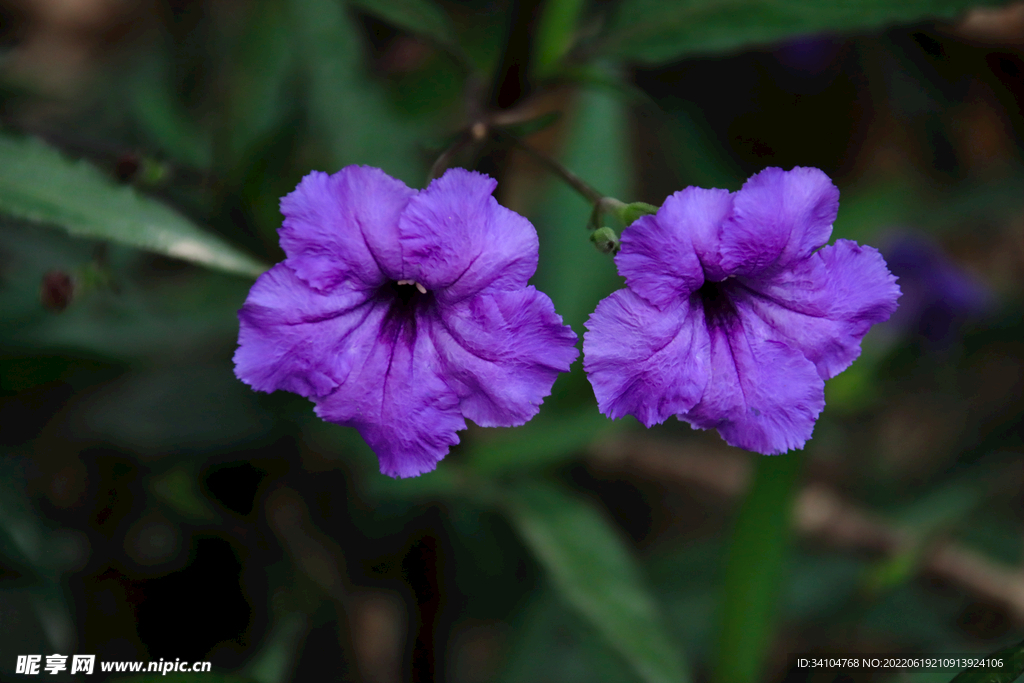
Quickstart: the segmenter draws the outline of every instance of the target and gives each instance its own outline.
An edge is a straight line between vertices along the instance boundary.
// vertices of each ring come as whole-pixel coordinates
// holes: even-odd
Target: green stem
[[[794,497],[803,459],[803,452],[795,451],[776,457],[758,456],[751,488],[740,509],[729,547],[720,610],[720,624],[712,679],[713,683],[755,683],[761,679],[764,659],[773,635],[777,600],[782,584],[787,557]]]
[[[596,206],[608,200],[617,202],[606,197],[554,158],[524,142],[514,135],[500,129],[494,129],[494,133],[510,142],[519,149],[525,152],[544,165],[552,172],[557,175],[591,204]]]

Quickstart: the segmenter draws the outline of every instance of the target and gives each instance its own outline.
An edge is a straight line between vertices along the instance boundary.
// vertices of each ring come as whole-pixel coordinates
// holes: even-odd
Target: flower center
[[[729,293],[730,287],[727,283],[729,281],[713,282],[705,280],[704,284],[695,293],[702,303],[706,321],[710,327],[732,318],[735,314],[735,309]]]
[[[421,284],[413,280],[399,280],[387,283],[381,289],[381,294],[392,301],[392,308],[396,314],[403,311],[410,312],[417,307],[426,303],[428,299],[433,299],[432,294]]]
[[[378,297],[387,303],[388,309],[384,323],[385,329],[390,330],[392,334],[404,334],[415,337],[417,313],[431,306],[434,300],[434,295],[426,289],[423,285],[412,280],[399,280],[386,283],[378,290]]]
[[[398,280],[395,284],[400,286],[403,285],[411,285],[415,287],[421,294],[425,294],[428,292],[423,285],[413,280],[409,279],[410,280]]]

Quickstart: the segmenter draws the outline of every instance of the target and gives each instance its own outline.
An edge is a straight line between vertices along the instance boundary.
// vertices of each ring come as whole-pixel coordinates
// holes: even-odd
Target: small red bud
[[[141,161],[137,154],[129,152],[120,156],[117,160],[114,171],[115,176],[120,182],[125,183],[129,182],[135,178],[139,171],[141,166]]]
[[[69,274],[60,270],[52,270],[43,275],[40,291],[40,301],[45,308],[53,312],[58,313],[66,309],[73,299],[75,291],[75,283]]]

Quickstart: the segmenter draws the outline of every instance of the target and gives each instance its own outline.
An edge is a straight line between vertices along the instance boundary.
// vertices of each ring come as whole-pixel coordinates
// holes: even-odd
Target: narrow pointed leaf
[[[636,562],[617,534],[591,505],[548,484],[530,482],[513,486],[507,493],[508,509],[514,526],[548,572],[552,582],[566,601],[582,614],[621,656],[627,661],[646,683],[685,683],[688,679],[679,650],[665,632],[653,598],[645,584]]]
[[[572,48],[583,5],[583,0],[547,0],[543,7],[535,41],[535,74],[541,78],[549,76],[555,71],[563,58]]]
[[[53,224],[76,236],[107,240],[229,272],[255,277],[268,267],[218,238],[205,232],[184,216],[158,201],[141,195],[133,187],[119,185],[86,162],[69,160],[56,150],[36,139],[15,137],[0,133],[0,212],[24,219]]]
[[[754,683],[763,679],[764,660],[774,634],[776,610],[788,559],[788,544],[795,489],[801,471],[802,459],[800,451],[793,451],[777,457],[752,456],[757,458],[753,485],[742,505],[732,534],[724,575],[724,593],[720,606],[720,620],[716,657],[712,677],[713,683]]]
[[[671,61],[691,54],[732,50],[748,45],[769,43],[804,34],[829,32],[834,33],[871,30],[898,23],[910,23],[934,19],[952,19],[974,6],[1006,4],[998,0],[982,3],[970,0],[844,0],[837,2],[810,0],[623,0],[617,9],[601,43],[601,51],[606,54],[651,63]]]

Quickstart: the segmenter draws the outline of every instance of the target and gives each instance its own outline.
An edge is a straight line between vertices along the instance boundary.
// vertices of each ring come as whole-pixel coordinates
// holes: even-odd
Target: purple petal
[[[341,351],[355,328],[359,326],[372,307],[366,293],[342,286],[327,294],[318,293],[296,275],[287,265],[282,263],[261,275],[253,286],[239,314],[240,325],[239,346],[234,356],[236,376],[257,390],[271,392],[279,389],[314,398],[328,394],[344,381],[350,370],[350,363]]]
[[[700,245],[702,254],[712,256],[712,262],[718,261],[713,252],[723,220],[731,213],[732,202],[730,194],[724,190],[711,190],[689,187],[668,197],[656,215],[643,216],[623,231],[621,251],[615,257],[617,268],[631,290],[653,304],[662,306],[679,296],[686,297],[702,285],[705,277],[701,259],[695,249],[694,240]]]
[[[796,167],[788,172],[778,168],[768,168],[751,177],[734,196],[733,215],[724,227],[721,242],[722,266],[730,275],[769,276],[808,256],[828,241],[838,210],[839,191],[820,169]]]
[[[403,271],[399,279],[413,280],[436,292],[439,300],[446,302],[459,301],[485,290],[511,290],[523,288],[536,269],[538,256],[538,238],[535,230],[527,219],[501,205],[491,196],[497,181],[478,173],[452,168],[412,199],[402,215],[399,225],[403,255]]]
[[[731,297],[744,318],[749,329],[757,329],[764,337],[781,341],[798,350],[815,365],[822,379],[830,379],[847,368],[860,355],[860,342],[872,325],[887,320],[896,309],[900,290],[878,250],[846,240],[839,240],[834,244],[825,248],[803,261],[767,280],[745,280],[739,277]]]
[[[485,294],[439,310],[439,316],[430,329],[435,348],[439,351],[445,378],[459,395],[463,416],[485,427],[522,425],[536,414],[544,398],[549,395],[558,373],[567,371],[577,356],[576,336],[557,314],[550,299],[531,286],[520,290]]]
[[[379,458],[382,473],[395,477],[411,477],[433,470],[452,445],[459,443],[457,432],[467,427],[459,409],[459,398],[443,375],[441,359],[427,331],[433,323],[430,313],[424,309],[417,310],[414,316],[395,316],[389,304],[378,304],[351,337],[345,353],[352,371],[333,393],[317,400],[316,412],[322,419],[356,428]]]
[[[356,281],[368,288],[378,286],[388,279],[399,279],[402,268],[402,253],[398,238],[398,218],[416,192],[379,169],[362,166],[347,166],[331,176],[315,171],[304,177],[294,191],[281,199],[281,210],[285,217],[280,233],[280,244],[288,256],[286,263],[304,280],[318,290],[327,291],[345,281]]]
[[[926,236],[912,233],[899,233],[889,238],[882,249],[889,268],[899,279],[902,296],[899,309],[891,318],[888,327],[907,333],[920,335],[931,343],[941,347],[949,343],[954,337],[958,327],[972,318],[983,315],[992,307],[992,295],[983,284],[946,255],[935,241]]]
[[[813,364],[798,351],[782,343],[764,339],[747,328],[738,317],[718,318],[708,329],[710,336],[710,376],[701,401],[680,418],[701,429],[716,428],[728,444],[768,455],[802,447],[811,436],[816,418],[824,407],[824,384]]]
[[[702,310],[692,307],[687,299],[677,299],[661,310],[626,288],[615,292],[601,302],[585,324],[588,330],[584,337],[584,365],[602,413],[615,420],[631,413],[647,427],[662,422],[671,415],[683,413],[693,407],[700,398],[708,380],[709,364],[709,343]]]

